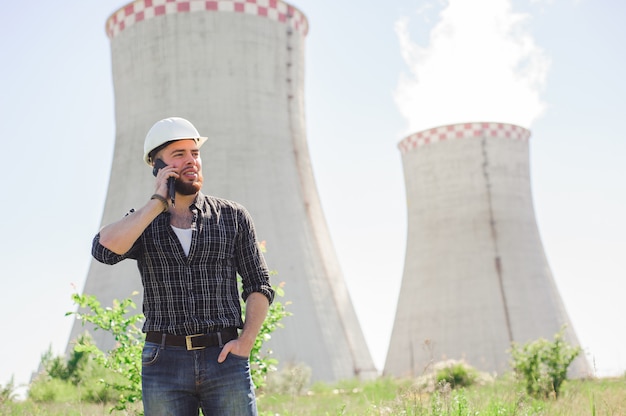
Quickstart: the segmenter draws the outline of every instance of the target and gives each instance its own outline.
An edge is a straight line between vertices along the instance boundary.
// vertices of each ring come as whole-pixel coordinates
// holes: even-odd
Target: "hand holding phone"
[[[169,195],[171,202],[172,206],[175,206],[175,178],[169,177],[167,182]],[[153,174],[156,178],[158,171],[162,168],[168,165],[161,159],[156,159],[153,169]]]

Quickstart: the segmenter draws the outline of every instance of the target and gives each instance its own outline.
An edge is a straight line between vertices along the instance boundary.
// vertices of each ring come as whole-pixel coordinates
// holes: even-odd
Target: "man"
[[[161,159],[163,166],[156,174],[155,194],[140,209],[133,211],[120,220],[102,228],[93,241],[92,255],[101,263],[114,264],[127,258],[136,259],[144,288],[143,310],[146,319],[143,329],[147,337],[142,356],[142,384],[145,415],[197,415],[200,407],[205,415],[256,415],[257,411],[249,364],[249,355],[274,295],[269,280],[268,270],[257,243],[253,222],[245,208],[234,202],[205,195],[200,190],[203,182],[200,148],[206,140],[188,120],[174,117],[157,121],[147,134],[144,145],[144,159],[151,167]],[[246,302],[245,322],[241,318],[237,273],[242,277],[243,289],[241,296]],[[170,200],[168,181],[172,177],[175,181],[175,201]]]

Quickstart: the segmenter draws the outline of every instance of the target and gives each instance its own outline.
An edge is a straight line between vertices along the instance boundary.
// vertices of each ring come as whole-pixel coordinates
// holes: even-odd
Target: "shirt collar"
[[[199,190],[195,197],[193,202],[190,206],[190,207],[194,207],[199,211],[203,211],[206,202],[206,198],[204,194],[200,191]]]

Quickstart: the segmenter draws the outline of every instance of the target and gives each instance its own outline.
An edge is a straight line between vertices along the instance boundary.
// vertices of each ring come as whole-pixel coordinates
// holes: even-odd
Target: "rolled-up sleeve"
[[[100,242],[100,234],[98,233],[94,238],[92,244],[92,255],[96,260],[100,262],[108,265],[112,265],[118,263],[124,259],[129,258],[129,254],[132,250],[122,255],[115,253],[103,246]]]
[[[242,209],[239,216],[239,229],[237,253],[237,269],[242,278],[243,288],[242,298],[245,301],[250,294],[256,292],[260,293],[266,296],[270,304],[274,301],[274,291],[270,285],[269,271],[262,253],[257,241],[255,230],[252,220],[248,212],[244,209]]]

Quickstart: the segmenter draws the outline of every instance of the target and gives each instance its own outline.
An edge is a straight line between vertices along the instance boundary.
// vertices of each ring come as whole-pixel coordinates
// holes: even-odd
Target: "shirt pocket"
[[[218,263],[232,259],[235,255],[236,229],[227,227],[221,224],[212,224],[199,233],[197,240],[197,246],[195,255],[200,257],[204,261],[211,263]]]

